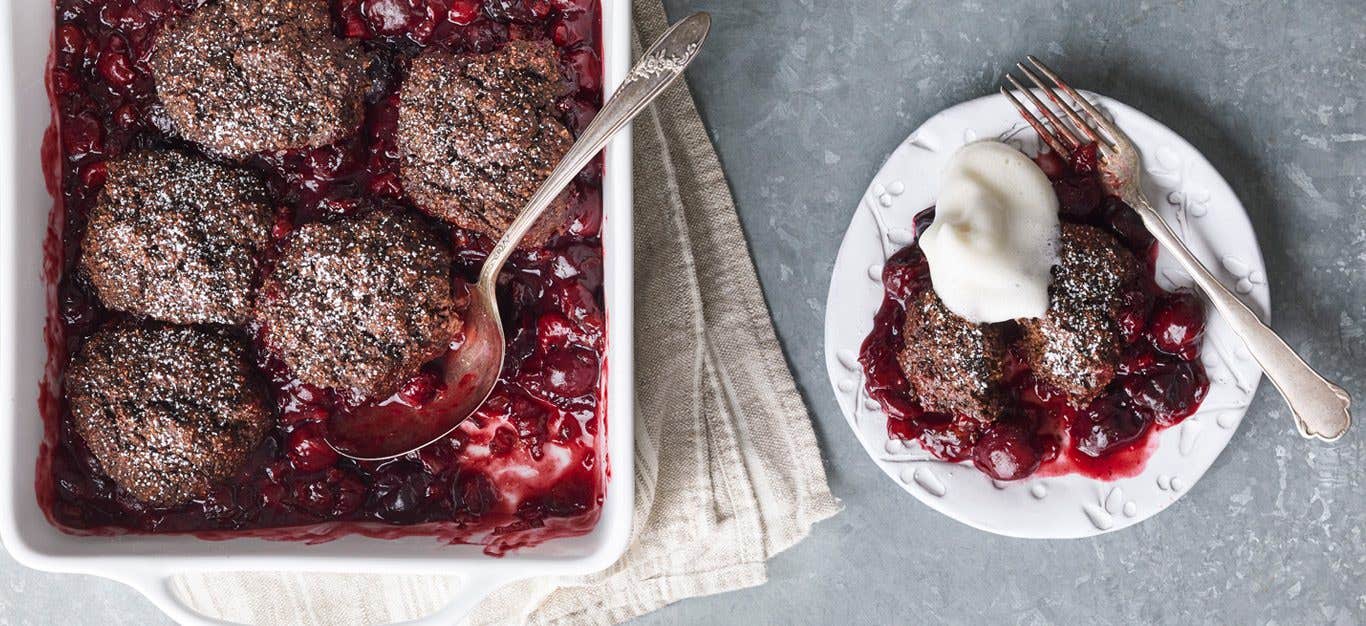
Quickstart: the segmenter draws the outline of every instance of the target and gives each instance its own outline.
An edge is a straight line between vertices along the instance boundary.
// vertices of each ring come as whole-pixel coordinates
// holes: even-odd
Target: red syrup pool
[[[931,287],[927,260],[916,241],[887,260],[882,277],[886,292],[872,329],[861,346],[860,361],[866,376],[865,388],[888,415],[888,436],[918,443],[935,457],[950,462],[972,461],[977,468],[996,479],[1011,480],[1033,475],[1079,474],[1106,481],[1139,474],[1158,444],[1155,434],[1194,413],[1208,391],[1208,380],[1198,358],[1205,318],[1199,300],[1189,293],[1163,291],[1152,280],[1157,247],[1133,211],[1118,198],[1104,195],[1095,171],[1095,157],[1093,148],[1079,151],[1069,164],[1052,154],[1041,154],[1036,161],[1053,182],[1063,221],[1103,227],[1147,263],[1149,277],[1144,286],[1152,307],[1124,323],[1128,343],[1111,383],[1094,401],[1082,408],[1071,407],[1062,393],[1037,379],[1018,356],[1013,341],[1005,363],[1006,411],[989,425],[964,416],[927,411],[920,406],[896,359],[904,344],[905,301]],[[914,217],[917,236],[933,221],[933,206]]]
[[[603,388],[606,368],[602,276],[600,159],[588,166],[571,187],[572,220],[567,232],[540,249],[514,255],[500,281],[499,295],[508,341],[507,360],[491,399],[452,435],[415,453],[386,462],[357,462],[338,456],[321,438],[322,421],[348,404],[338,394],[301,383],[261,348],[254,329],[237,329],[253,340],[258,364],[269,382],[280,419],[239,475],[215,488],[208,496],[173,509],[150,508],[132,499],[105,476],[73,428],[59,385],[64,362],[99,325],[127,316],[104,308],[75,270],[86,215],[104,182],[106,161],[137,147],[188,146],[169,136],[146,63],[164,20],[193,11],[200,0],[58,0],[48,84],[56,133],[50,129],[42,150],[48,185],[55,199],[45,250],[45,278],[49,284],[48,361],[39,401],[46,432],[38,459],[37,499],[51,520],[65,531],[82,534],[189,533],[211,540],[245,536],[317,542],[354,534],[383,538],[422,535],[450,543],[483,543],[490,554],[591,531],[600,514],[607,474]],[[577,134],[601,106],[600,0],[332,0],[333,27],[336,35],[361,39],[374,56],[364,124],[353,137],[318,149],[258,155],[246,163],[266,178],[279,211],[277,238],[303,223],[384,205],[411,207],[398,183],[394,128],[404,61],[429,45],[459,52],[488,52],[511,40],[548,40],[558,48],[570,93],[557,104],[564,124]],[[456,275],[472,283],[492,243],[482,236],[433,223],[453,243]],[[391,399],[420,410],[442,379],[438,360],[423,368]]]

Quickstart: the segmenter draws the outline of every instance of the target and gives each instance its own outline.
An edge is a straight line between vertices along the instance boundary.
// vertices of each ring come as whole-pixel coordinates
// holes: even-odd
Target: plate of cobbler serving
[[[1130,526],[1163,510],[1193,486],[1231,439],[1260,381],[1261,371],[1231,329],[1195,295],[1189,278],[1160,250],[1131,209],[1101,189],[1094,152],[1082,148],[1067,161],[1048,151],[1003,95],[994,95],[951,107],[928,120],[894,151],[861,199],[838,254],[827,302],[825,346],[827,371],[847,421],[877,465],[918,500],[960,521],[997,534],[1037,538],[1083,537]],[[1143,155],[1148,197],[1161,199],[1159,210],[1198,258],[1265,318],[1269,297],[1260,251],[1246,213],[1225,181],[1191,145],[1155,120],[1111,98],[1087,95],[1131,137]]]
[[[448,437],[395,459],[362,462],[340,454],[325,441],[326,425],[333,416],[371,410],[435,416],[456,399],[444,365],[463,343],[462,304],[488,252],[625,74],[627,11],[586,0],[56,0],[14,6],[12,44],[33,54],[13,56],[5,132],[7,180],[25,187],[6,196],[7,227],[6,362],[6,544],[31,566],[125,577],[221,567],[225,556],[238,568],[474,572],[459,559],[482,563],[480,585],[528,575],[593,571],[614,561],[627,541],[631,505],[629,147],[618,141],[579,175],[530,232],[501,275],[498,292],[508,343],[500,381],[485,404]],[[165,590],[152,583],[144,588],[165,609]],[[45,57],[49,105],[37,87]],[[40,138],[49,202],[38,169]],[[617,417],[609,438],[607,396]],[[54,126],[41,137],[48,110]]]

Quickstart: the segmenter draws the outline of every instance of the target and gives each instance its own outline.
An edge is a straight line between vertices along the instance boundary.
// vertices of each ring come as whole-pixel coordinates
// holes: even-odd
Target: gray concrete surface
[[[1252,214],[1269,269],[1276,326],[1311,361],[1366,402],[1366,64],[1366,3],[1356,0],[1321,2],[1117,2],[1086,0],[1058,3],[927,2],[907,0],[667,0],[671,16],[706,8],[715,17],[715,34],[689,79],[730,178],[777,328],[814,418],[831,484],[846,509],[774,562],[764,587],[679,603],[639,620],[642,624],[1010,623],[1359,624],[1366,622],[1366,492],[1361,482],[1366,438],[1360,427],[1337,446],[1300,441],[1278,396],[1264,383],[1241,429],[1209,473],[1177,505],[1135,528],[1086,541],[1054,542],[1010,540],[974,531],[920,505],[882,475],[857,445],[837,409],[821,363],[824,298],[837,245],[858,198],[880,163],[916,124],[947,105],[994,91],[1004,69],[1028,52],[1044,55],[1076,84],[1117,97],[1149,113],[1195,143],[1227,178]],[[149,624],[165,622],[147,602],[114,582],[22,571],[6,559],[0,563],[0,624]]]

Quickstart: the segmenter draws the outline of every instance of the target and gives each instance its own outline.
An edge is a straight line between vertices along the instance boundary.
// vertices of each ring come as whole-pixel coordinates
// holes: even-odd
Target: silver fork
[[[1326,380],[1314,370],[1201,264],[1147,200],[1141,189],[1142,166],[1139,153],[1126,134],[1038,59],[1027,55],[1028,65],[1018,62],[1017,67],[1056,107],[1061,116],[1009,73],[1005,76],[1015,91],[1024,95],[1044,119],[1040,120],[1011,90],[1002,85],[1001,90],[1051,149],[1065,158],[1085,144],[1094,142],[1097,146],[1102,183],[1106,191],[1117,196],[1137,212],[1146,228],[1193,278],[1196,284],[1242,339],[1249,351],[1287,402],[1302,436],[1327,441],[1337,440],[1347,431],[1351,423],[1350,398],[1344,389]]]

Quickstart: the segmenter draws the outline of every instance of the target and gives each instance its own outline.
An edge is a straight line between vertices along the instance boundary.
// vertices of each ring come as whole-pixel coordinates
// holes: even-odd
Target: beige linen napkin
[[[838,507],[828,488],[809,418],[780,351],[724,176],[686,87],[679,83],[634,123],[636,283],[636,498],[632,543],[622,559],[606,571],[584,577],[531,579],[497,591],[472,614],[470,623],[616,623],[682,599],[758,585],[766,581],[766,559],[800,541],[815,523],[834,514]],[[331,624],[382,623],[416,618],[441,608],[459,589],[450,577],[259,573],[183,575],[175,581],[176,591],[204,614],[246,624]],[[656,39],[667,26],[661,0],[634,0],[636,45]]]

